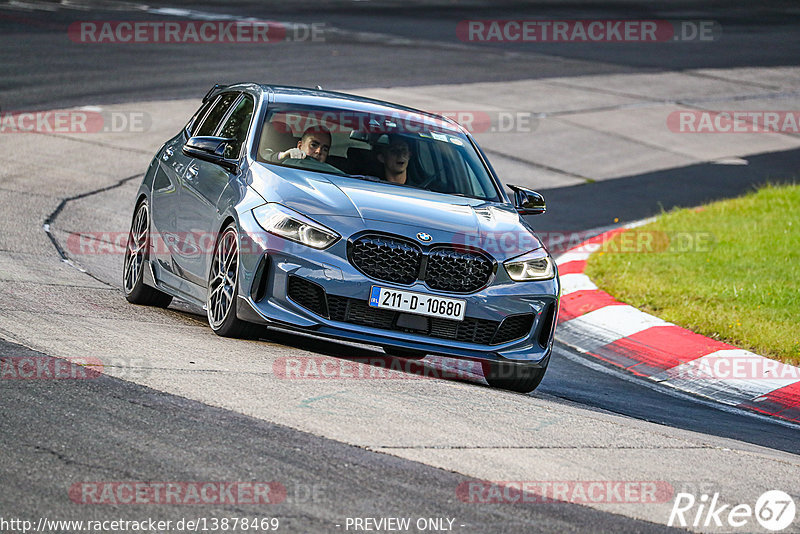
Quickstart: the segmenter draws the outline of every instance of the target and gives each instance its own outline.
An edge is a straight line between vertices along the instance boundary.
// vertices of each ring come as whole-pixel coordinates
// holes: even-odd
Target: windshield
[[[394,184],[442,193],[493,201],[499,201],[498,192],[486,168],[468,138],[450,123],[442,119],[400,110],[392,110],[391,114],[381,114],[289,104],[273,104],[268,112],[258,149],[258,160],[266,163]]]

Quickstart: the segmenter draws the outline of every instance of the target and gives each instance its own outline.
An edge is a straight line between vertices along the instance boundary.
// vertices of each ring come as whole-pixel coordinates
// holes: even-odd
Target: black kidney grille
[[[460,251],[452,249],[433,249],[428,256],[425,278],[426,284],[433,289],[452,292],[472,292],[482,288],[488,283],[494,269],[493,262],[482,254],[466,251]]]
[[[385,236],[368,235],[360,238],[353,242],[350,249],[350,262],[365,275],[378,280],[409,285],[420,279],[423,257],[428,256],[423,280],[430,288],[447,292],[466,293],[477,291],[488,284],[494,270],[494,262],[484,254],[478,252],[457,250],[452,248],[438,247],[425,254],[413,243]]]
[[[422,256],[421,250],[410,243],[385,237],[371,236],[366,236],[354,241],[350,253],[350,259],[354,266],[368,276],[379,280],[403,284],[411,284],[417,280],[421,264]]]

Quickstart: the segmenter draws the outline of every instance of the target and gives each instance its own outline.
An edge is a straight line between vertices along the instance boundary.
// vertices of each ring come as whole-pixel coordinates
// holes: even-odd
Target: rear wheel
[[[216,244],[209,277],[206,307],[209,325],[216,334],[223,337],[254,337],[258,332],[259,328],[254,324],[236,318],[236,304],[238,297],[239,254],[238,241],[238,236],[235,223],[230,223],[222,232]]]
[[[165,308],[170,304],[173,297],[145,284],[143,280],[144,270],[147,266],[150,237],[149,233],[150,225],[148,202],[145,198],[138,206],[134,214],[127,242],[123,268],[123,288],[127,300],[133,304],[146,305]]]
[[[528,365],[503,362],[492,362],[482,361],[482,367],[484,376],[488,383],[493,387],[506,390],[523,393],[528,393],[534,391],[539,385],[545,374],[547,367],[547,363],[542,367],[535,367]]]

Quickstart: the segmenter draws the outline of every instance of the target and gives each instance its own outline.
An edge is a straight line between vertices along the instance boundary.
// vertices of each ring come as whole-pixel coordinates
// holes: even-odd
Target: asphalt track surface
[[[431,84],[526,79],[539,77],[711,67],[795,65],[800,51],[799,12],[791,2],[660,3],[633,2],[467,3],[455,10],[413,2],[312,2],[280,3],[232,2],[224,4],[173,1],[167,4],[205,11],[300,22],[321,22],[343,30],[332,43],[281,43],[268,50],[226,46],[162,46],[137,49],[70,44],[62,31],[71,22],[96,17],[153,20],[154,15],[138,12],[0,9],[0,106],[5,110],[49,109],[66,106],[199,96],[211,83],[252,80],[341,88]],[[0,445],[1,516],[71,516],[76,511],[64,497],[65,480],[287,480],[288,500],[274,509],[290,532],[339,531],[331,526],[349,516],[455,517],[472,532],[661,532],[665,527],[572,504],[525,507],[479,507],[459,502],[452,490],[466,477],[429,466],[344,444],[109,377],[83,381],[4,382],[0,387]],[[584,230],[607,225],[612,218],[628,221],[656,214],[661,209],[736,195],[766,180],[792,176],[800,163],[800,154],[794,151],[754,156],[747,167],[704,165],[546,191],[551,213],[534,220],[537,230]],[[794,454],[800,453],[797,429],[664,392],[581,363],[580,356],[559,345],[539,393],[557,401]],[[472,46],[448,37],[457,21],[472,18],[523,18],[533,13],[558,18],[684,18],[717,20],[724,25],[727,44],[690,45],[675,52],[674,44],[593,47],[546,45],[533,49],[507,45]],[[326,344],[290,333],[271,338],[288,345],[326,354]],[[164,519],[185,517],[186,508],[161,506],[151,512]],[[83,519],[109,519],[109,507],[80,509]],[[30,349],[0,340],[2,355],[31,355]],[[203,508],[205,516],[243,513],[240,508]],[[400,41],[392,44],[365,33],[396,35]],[[312,499],[307,492],[321,482],[327,489]],[[143,516],[147,514],[114,509],[113,514]]]

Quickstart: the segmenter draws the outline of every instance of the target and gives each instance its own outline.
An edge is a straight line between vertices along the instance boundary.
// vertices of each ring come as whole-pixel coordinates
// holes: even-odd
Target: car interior
[[[377,158],[380,149],[389,144],[389,134],[394,138],[399,137],[408,144],[411,152],[407,173],[408,177],[405,185],[441,193],[491,199],[496,198],[496,192],[476,176],[476,169],[472,167],[480,164],[476,161],[471,161],[463,155],[463,143],[450,140],[452,136],[440,136],[446,140],[434,139],[426,132],[380,133],[357,130],[341,127],[333,128],[330,152],[324,164],[303,160],[277,162],[274,158],[275,154],[297,146],[304,129],[309,126],[308,121],[296,120],[284,113],[274,113],[266,122],[262,131],[257,153],[257,160],[268,164],[305,168],[313,171],[355,176],[373,180],[383,180],[384,174],[383,165]]]

